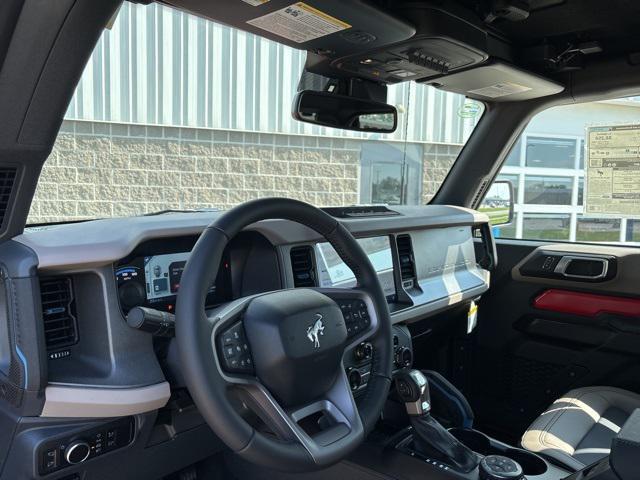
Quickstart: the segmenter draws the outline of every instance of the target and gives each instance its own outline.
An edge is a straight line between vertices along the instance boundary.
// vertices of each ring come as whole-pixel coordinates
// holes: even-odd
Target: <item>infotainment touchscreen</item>
[[[349,288],[355,286],[355,277],[351,269],[343,262],[329,242],[316,244],[319,281],[320,287],[340,287]],[[393,273],[393,264],[390,241],[388,236],[357,239],[364,250],[378,274],[385,295],[389,297],[396,294]]]

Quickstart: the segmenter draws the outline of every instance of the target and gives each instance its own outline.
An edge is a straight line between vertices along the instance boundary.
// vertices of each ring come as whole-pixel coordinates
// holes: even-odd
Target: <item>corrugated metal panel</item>
[[[305,59],[305,53],[268,40],[159,5],[134,5],[125,2],[112,29],[104,32],[86,68],[66,115],[68,119],[105,121],[242,130],[280,133],[361,137],[369,135],[322,128],[294,121],[290,114],[291,103]],[[476,119],[462,118],[458,113],[464,102],[464,98],[419,85],[405,83],[389,88],[388,102],[397,105],[404,105],[407,112],[400,117],[401,127],[390,138],[433,142],[462,143]]]

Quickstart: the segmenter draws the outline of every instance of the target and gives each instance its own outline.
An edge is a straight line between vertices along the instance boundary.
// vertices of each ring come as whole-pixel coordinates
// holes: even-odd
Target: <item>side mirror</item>
[[[513,222],[514,210],[514,190],[512,182],[504,179],[493,182],[490,188],[480,206],[478,211],[488,214],[491,226],[505,225]]]
[[[376,101],[321,91],[304,90],[297,93],[293,103],[293,117],[300,121],[333,128],[369,132],[390,133],[395,131],[397,126],[397,112],[396,108],[388,104]]]

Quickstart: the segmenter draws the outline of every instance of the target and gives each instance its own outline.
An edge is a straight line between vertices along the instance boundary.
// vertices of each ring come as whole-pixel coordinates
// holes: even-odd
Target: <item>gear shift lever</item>
[[[396,389],[401,399],[405,404],[408,415],[412,416],[429,414],[431,410],[429,385],[426,377],[419,370],[404,370],[395,375],[395,381]]]
[[[427,378],[419,370],[404,370],[395,375],[396,391],[405,405],[414,432],[413,447],[419,453],[429,458],[441,461],[462,472],[467,473],[477,467],[480,461],[478,455],[461,443],[454,437],[438,422],[430,414],[430,396]]]

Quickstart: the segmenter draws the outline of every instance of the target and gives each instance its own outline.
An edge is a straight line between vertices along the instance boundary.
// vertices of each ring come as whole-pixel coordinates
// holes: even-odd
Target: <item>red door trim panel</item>
[[[535,298],[533,306],[538,309],[551,311],[559,313],[570,314],[588,317],[595,317],[600,314],[606,313],[630,317],[640,317],[640,299],[627,298],[570,291],[555,289],[549,289]]]

